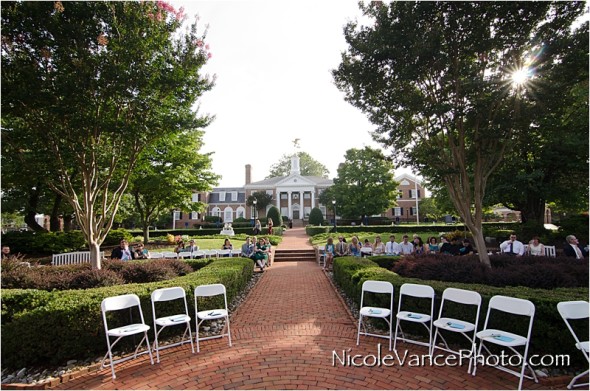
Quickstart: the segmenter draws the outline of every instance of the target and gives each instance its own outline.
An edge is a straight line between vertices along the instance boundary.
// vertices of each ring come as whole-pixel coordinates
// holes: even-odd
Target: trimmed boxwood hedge
[[[80,360],[102,356],[106,351],[106,344],[100,306],[103,298],[124,294],[135,293],[140,297],[144,318],[147,324],[152,325],[152,312],[150,294],[156,289],[177,286],[183,287],[187,293],[189,312],[194,318],[194,289],[201,284],[221,283],[226,286],[229,302],[245,288],[252,276],[253,262],[246,258],[228,258],[214,261],[207,266],[193,273],[170,280],[143,284],[131,284],[91,289],[47,292],[34,290],[15,290],[5,289],[0,292],[2,309],[1,330],[2,336],[1,355],[4,367],[15,369],[43,364],[63,365],[69,360],[75,359]],[[109,322],[109,326],[114,327],[123,321],[128,322],[130,315],[137,319],[138,314],[131,314],[127,309],[115,314]],[[214,308],[222,304],[221,297],[205,300],[204,308]],[[183,311],[182,305],[179,301],[176,307],[168,305],[170,313]],[[117,349],[131,348],[134,344],[122,345]],[[167,314],[158,312],[159,317]],[[150,330],[150,340],[154,332]],[[172,334],[179,330],[170,330]]]
[[[361,259],[353,257],[335,258],[334,265],[334,280],[358,306],[360,300],[362,285],[365,280],[379,280],[391,282],[394,286],[394,311],[396,311],[399,298],[399,289],[403,283],[429,284],[435,291],[435,316],[437,316],[443,291],[448,287],[477,291],[482,297],[482,306],[480,314],[479,329],[483,328],[489,300],[493,295],[501,295],[520,298],[529,300],[535,304],[536,309],[529,354],[550,354],[554,355],[569,354],[573,366],[588,366],[582,355],[575,347],[573,338],[566,327],[557,310],[557,303],[562,301],[581,300],[588,300],[589,288],[579,288],[534,289],[520,286],[516,287],[494,287],[481,284],[473,284],[404,278],[395,273],[381,267],[370,259]],[[521,317],[499,316],[494,319],[500,320],[496,326],[517,330],[525,334],[527,325]],[[389,307],[389,301],[383,301],[383,296],[375,297],[370,305],[385,307]],[[431,306],[423,301],[412,305],[418,306],[417,311],[429,312]],[[404,325],[404,331],[413,333],[412,325]],[[424,329],[416,328],[415,335],[424,335]],[[464,310],[459,308],[451,308],[457,315]],[[586,321],[582,326],[587,334],[588,325]]]

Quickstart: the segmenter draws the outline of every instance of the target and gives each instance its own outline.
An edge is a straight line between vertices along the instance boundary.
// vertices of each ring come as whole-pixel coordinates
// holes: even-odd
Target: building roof
[[[248,184],[244,186],[244,188],[263,187],[274,187],[283,182],[288,178],[293,176],[302,178],[312,183],[317,186],[330,186],[333,184],[333,180],[326,178],[314,176],[303,176],[295,174],[291,174],[287,176],[282,176],[269,178],[259,181]]]

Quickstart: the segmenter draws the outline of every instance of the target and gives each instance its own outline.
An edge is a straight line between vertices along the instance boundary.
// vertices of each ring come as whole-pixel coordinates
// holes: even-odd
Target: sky
[[[343,162],[346,149],[368,146],[380,148],[371,138],[370,132],[375,128],[360,111],[344,100],[344,94],[336,88],[331,73],[340,64],[341,54],[347,47],[343,34],[343,28],[347,21],[362,19],[356,0],[288,1],[243,0],[239,1],[182,1],[174,0],[170,3],[177,8],[183,7],[190,20],[198,13],[200,29],[208,25],[206,41],[210,46],[212,57],[204,68],[205,73],[216,76],[216,85],[202,96],[199,102],[199,112],[214,115],[215,119],[205,130],[203,152],[213,152],[213,171],[222,176],[219,187],[242,187],[245,182],[245,164],[252,164],[252,181],[263,180],[269,173],[271,165],[277,163],[284,154],[291,154],[295,151],[292,141],[300,138],[300,150],[306,152],[329,169],[331,178],[335,178],[338,165]],[[396,174],[409,171],[397,169]]]

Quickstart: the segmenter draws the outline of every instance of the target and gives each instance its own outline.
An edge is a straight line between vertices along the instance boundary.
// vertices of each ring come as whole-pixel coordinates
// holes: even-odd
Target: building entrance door
[[[293,220],[300,219],[299,212],[299,210],[293,210]]]

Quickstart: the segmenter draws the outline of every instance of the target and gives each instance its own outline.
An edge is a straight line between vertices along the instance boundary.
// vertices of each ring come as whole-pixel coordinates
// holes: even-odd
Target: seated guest
[[[136,254],[135,253],[135,252],[130,250],[128,241],[124,239],[120,241],[120,246],[115,248],[112,252],[111,255],[111,259],[119,259],[124,261],[129,260],[135,259]]]
[[[333,260],[335,253],[335,248],[332,237],[329,237],[325,246],[325,264],[323,270],[331,271],[333,267]]]
[[[428,239],[428,253],[430,254],[434,254],[439,253],[440,249],[436,237],[433,236]]]
[[[530,242],[529,243],[529,254],[533,256],[545,256],[545,249],[538,236],[534,236]]]
[[[520,256],[524,255],[525,250],[522,242],[518,241],[515,233],[512,233],[509,239],[500,244],[500,249],[502,253],[509,255],[516,256]]]
[[[588,256],[588,252],[587,248],[581,248],[579,245],[579,240],[573,235],[567,235],[566,240],[567,244],[563,247],[564,254],[569,257],[574,257],[578,259],[582,259]]]
[[[252,255],[254,246],[251,242],[251,240],[249,236],[247,237],[246,238],[245,242],[241,247],[241,256],[244,257],[248,258]]]
[[[399,244],[395,241],[395,237],[394,235],[390,235],[390,239],[386,244],[386,250],[385,250],[387,255],[399,255],[401,252],[401,248]]]
[[[260,269],[261,272],[264,272],[264,268],[267,262],[266,262],[268,258],[268,249],[265,244],[264,238],[259,238],[254,251],[253,258],[256,264]]]
[[[450,242],[445,238],[441,236],[441,240],[442,244],[440,248],[440,253],[442,254],[453,255],[458,255],[459,253],[460,247],[457,243],[457,238],[453,237]]]
[[[135,247],[134,252],[135,250],[135,258],[138,259],[149,259],[150,257],[149,251],[144,247],[143,243],[138,243]]]
[[[385,249],[385,244],[381,241],[381,237],[376,235],[375,242],[373,245],[373,254],[376,255],[381,255],[385,254],[386,248]]]
[[[4,259],[10,257],[10,247],[6,245],[3,245],[1,251],[1,255],[2,259]]]
[[[179,239],[175,248],[174,252],[179,253],[183,251],[185,251],[185,247],[184,243],[182,239]]]
[[[353,236],[351,240],[351,242],[349,246],[348,251],[352,256],[361,256],[361,251],[360,253],[361,245],[362,244],[360,244],[357,236]]]
[[[423,241],[422,241],[421,237],[417,236],[413,239],[414,249],[414,253],[418,255],[422,254],[426,254],[428,251],[428,247],[424,245]]]
[[[338,239],[339,241],[335,246],[335,255],[336,257],[340,257],[345,256],[349,254],[348,250],[348,246],[344,238],[345,237],[340,236]]]
[[[465,238],[462,243],[462,245],[459,250],[459,255],[472,255],[474,254],[474,250],[469,240],[470,239]]]
[[[412,254],[414,251],[414,246],[413,242],[409,242],[408,239],[409,239],[408,235],[404,235],[403,237],[403,241],[399,244],[401,249],[400,254],[405,255]]]

